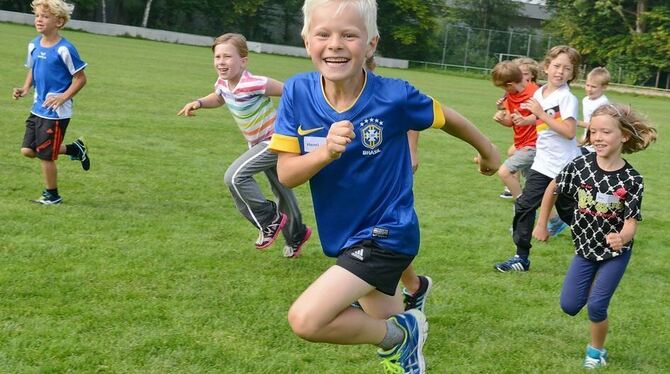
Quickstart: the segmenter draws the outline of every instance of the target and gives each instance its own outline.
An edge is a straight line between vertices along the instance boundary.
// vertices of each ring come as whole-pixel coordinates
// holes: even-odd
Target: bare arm
[[[504,126],[508,127],[512,127],[513,124],[512,119],[506,110],[499,110],[494,114],[493,119],[494,121]]]
[[[14,100],[16,100],[27,95],[32,85],[33,78],[32,73],[32,69],[29,69],[25,78],[23,86],[20,88],[14,88],[13,91],[13,96]]]
[[[194,111],[203,108],[214,108],[222,106],[224,102],[219,95],[213,92],[206,96],[197,100],[195,100],[184,105],[184,107],[176,114],[179,116],[195,116]]]
[[[545,123],[554,131],[567,139],[573,139],[576,135],[577,120],[571,117],[564,120],[562,122],[548,115],[543,109],[539,102],[535,99],[532,99],[521,105],[528,109],[539,119]]]
[[[408,138],[410,153],[413,173],[415,173],[419,166],[418,149],[418,141],[420,132],[413,130],[409,130],[407,134]]]
[[[496,148],[470,121],[452,109],[444,106],[442,108],[446,120],[446,124],[442,128],[443,131],[464,141],[471,145],[478,151],[479,166],[481,174],[489,175],[493,175],[498,169],[500,165],[500,158]]]
[[[277,166],[277,171],[280,182],[287,187],[292,188],[301,185],[307,181],[325,166],[340,158],[345,151],[347,146],[355,136],[352,123],[348,121],[335,122],[331,127],[326,138],[326,143],[312,152],[302,155],[284,152],[279,152]]]
[[[623,229],[619,232],[611,233],[607,234],[606,239],[607,243],[613,250],[618,251],[622,249],[624,245],[630,242],[633,238],[636,232],[637,224],[637,220],[634,218],[629,218],[624,221]]]
[[[283,83],[279,81],[275,80],[271,78],[268,78],[267,84],[266,86],[265,95],[270,96],[280,96],[282,95],[283,87]]]
[[[541,204],[538,220],[532,234],[537,240],[543,241],[547,241],[549,238],[549,234],[547,228],[547,224],[553,207],[557,198],[555,193],[556,187],[556,181],[552,180],[545,190]]]
[[[47,97],[43,103],[43,107],[50,108],[54,110],[60,107],[63,103],[67,101],[73,97],[83,88],[87,81],[87,79],[83,69],[75,73],[73,76],[72,82],[66,91],[60,94]]]

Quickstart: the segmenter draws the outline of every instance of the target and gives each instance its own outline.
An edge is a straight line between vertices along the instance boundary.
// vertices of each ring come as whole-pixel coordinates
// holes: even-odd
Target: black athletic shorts
[[[372,241],[366,240],[344,249],[337,258],[336,264],[341,267],[347,270],[374,287],[381,292],[391,296],[395,295],[396,289],[402,273],[410,264],[415,257],[397,253],[381,248]]]
[[[22,148],[29,148],[35,151],[39,159],[46,160],[57,160],[60,148],[70,119],[47,119],[31,114],[26,121],[26,128],[22,145]]]

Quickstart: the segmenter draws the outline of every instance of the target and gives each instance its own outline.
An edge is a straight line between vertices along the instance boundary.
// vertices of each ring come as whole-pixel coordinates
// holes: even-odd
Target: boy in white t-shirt
[[[548,52],[543,64],[548,82],[535,92],[532,99],[521,105],[537,117],[536,127],[537,131],[536,154],[533,164],[526,177],[526,183],[522,193],[515,202],[515,215],[513,221],[513,239],[516,246],[516,255],[503,262],[495,264],[494,268],[500,272],[519,271],[528,271],[530,267],[529,257],[531,245],[531,237],[536,211],[540,206],[545,190],[549,184],[563,168],[567,164],[580,154],[576,140],[578,100],[570,91],[569,83],[577,76],[581,58],[579,53],[571,47],[563,45],[554,47]],[[572,206],[560,198],[556,203],[556,209],[563,222],[571,223]]]
[[[599,106],[610,103],[604,92],[606,90],[610,80],[610,73],[605,67],[596,67],[588,73],[586,80],[585,87],[586,96],[582,99],[582,105],[583,121],[578,121],[578,126],[584,128],[584,132],[580,140],[583,141],[586,137],[591,116],[591,115]],[[582,147],[582,153],[592,152],[593,150],[592,146]]]

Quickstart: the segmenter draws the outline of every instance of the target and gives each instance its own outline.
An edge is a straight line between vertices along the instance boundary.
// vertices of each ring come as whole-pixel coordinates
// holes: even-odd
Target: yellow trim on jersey
[[[351,109],[357,102],[364,91],[367,84],[368,77],[367,75],[367,71],[363,68],[364,75],[364,79],[363,86],[357,96],[353,101],[350,106],[341,111],[336,109],[328,99],[325,90],[325,78],[320,74],[320,82],[321,86],[322,94],[325,100],[332,109],[338,113],[343,113]]]
[[[290,136],[282,135],[276,133],[272,136],[269,148],[272,150],[282,152],[295,153],[300,154],[301,152],[300,146],[298,138]]]
[[[446,125],[446,121],[443,110],[441,105],[438,101],[431,97],[433,101],[434,121],[431,127],[439,129],[445,126]]]

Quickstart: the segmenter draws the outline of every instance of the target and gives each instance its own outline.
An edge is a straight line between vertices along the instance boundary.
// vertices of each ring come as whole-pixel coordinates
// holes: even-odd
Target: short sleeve
[[[578,116],[578,111],[579,105],[578,100],[575,96],[568,92],[567,94],[562,97],[559,101],[559,109],[561,114],[561,118],[564,120],[571,118],[577,120]]]
[[[644,186],[641,176],[638,181],[637,180],[628,187],[628,191],[625,191],[624,202],[624,209],[623,216],[624,220],[627,219],[633,218],[639,221],[643,220],[642,219],[641,210],[641,206],[643,194]],[[614,192],[617,194],[617,191]]]
[[[28,68],[32,68],[34,63],[34,60],[32,55],[34,51],[36,48],[36,46],[34,42],[30,42],[28,46],[27,55],[26,60],[24,66]]]
[[[86,64],[84,61],[82,61],[76,49],[71,45],[64,45],[58,48],[58,54],[61,60],[67,68],[70,74],[73,75],[79,71],[85,68]]]
[[[443,127],[446,122],[442,108],[439,102],[431,97],[422,93],[405,81],[407,95],[406,96],[406,108],[405,113],[407,117],[407,122],[408,130],[415,130],[420,131],[430,127],[439,128]]]
[[[271,140],[269,148],[274,151],[280,152],[301,153],[300,146],[297,135],[297,127],[295,119],[295,115],[293,105],[293,84],[289,80],[285,85],[279,104],[275,126],[274,133]]]
[[[573,182],[576,176],[577,171],[576,169],[575,162],[571,162],[566,165],[556,177],[555,179],[556,183],[556,187],[555,194],[562,195],[568,197],[572,199],[577,200],[577,194],[578,186]]]

